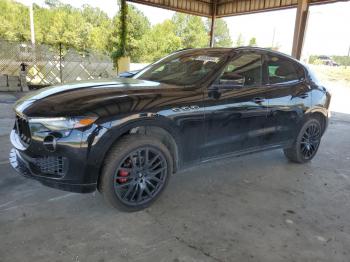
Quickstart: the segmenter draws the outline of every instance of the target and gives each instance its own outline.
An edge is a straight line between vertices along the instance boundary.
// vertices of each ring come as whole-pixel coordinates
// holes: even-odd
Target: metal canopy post
[[[300,60],[303,46],[307,22],[309,9],[309,1],[307,0],[298,0],[298,4],[297,8],[295,24],[293,42],[292,52],[292,56],[299,60]]]
[[[213,0],[212,7],[211,23],[210,38],[210,47],[213,47],[214,45],[215,31],[214,33],[215,29],[215,24],[216,14],[217,4],[217,0]]]

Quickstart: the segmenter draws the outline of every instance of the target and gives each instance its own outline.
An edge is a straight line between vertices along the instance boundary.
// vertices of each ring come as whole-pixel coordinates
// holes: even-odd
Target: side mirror
[[[137,74],[137,73],[141,71],[142,70],[133,70],[135,71],[130,71],[124,72],[119,74],[118,77],[125,78],[131,78]]]

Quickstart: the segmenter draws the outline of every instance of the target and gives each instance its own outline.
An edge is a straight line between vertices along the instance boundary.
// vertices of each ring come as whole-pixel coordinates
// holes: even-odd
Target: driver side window
[[[219,85],[235,86],[239,85],[244,87],[257,86],[261,85],[262,79],[262,58],[260,54],[252,53],[247,53],[233,59],[226,67],[219,79]]]

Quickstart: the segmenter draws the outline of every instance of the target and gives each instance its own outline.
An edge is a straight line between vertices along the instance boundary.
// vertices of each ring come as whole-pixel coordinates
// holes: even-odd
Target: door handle
[[[258,98],[254,98],[252,101],[255,103],[259,103],[258,104],[263,102],[266,100],[264,98],[256,97]]]
[[[300,94],[297,96],[303,99],[307,98],[308,96],[308,94],[307,93],[304,93]]]

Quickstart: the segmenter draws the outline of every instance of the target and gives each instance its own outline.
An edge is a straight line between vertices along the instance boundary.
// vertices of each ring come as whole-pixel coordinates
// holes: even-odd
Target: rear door
[[[268,84],[266,90],[266,97],[268,101],[268,110],[266,126],[267,135],[266,138],[266,143],[271,144],[282,144],[289,143],[293,141],[298,130],[299,124],[303,119],[305,112],[309,107],[311,100],[311,96],[309,87],[305,80],[305,73],[302,67],[296,62],[285,57],[273,54],[265,56],[265,63],[266,67]]]

